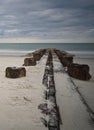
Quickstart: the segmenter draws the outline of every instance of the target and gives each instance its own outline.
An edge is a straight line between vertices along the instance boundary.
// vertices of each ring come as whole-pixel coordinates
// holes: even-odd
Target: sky
[[[46,43],[47,42],[69,42],[94,42],[94,0],[0,0],[0,42],[15,42],[13,43],[20,42],[29,42],[33,43],[40,42]]]

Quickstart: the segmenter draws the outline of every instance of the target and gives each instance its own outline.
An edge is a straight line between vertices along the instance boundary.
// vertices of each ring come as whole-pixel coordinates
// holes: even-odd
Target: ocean
[[[0,55],[24,55],[29,52],[31,52],[38,49],[45,48],[56,48],[62,50],[67,51],[71,53],[77,55],[75,56],[80,56],[85,57],[94,58],[94,43],[0,43]]]

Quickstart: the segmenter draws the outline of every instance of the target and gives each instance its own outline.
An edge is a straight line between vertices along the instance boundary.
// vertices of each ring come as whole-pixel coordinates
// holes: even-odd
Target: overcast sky
[[[21,43],[24,39],[24,42],[74,42],[94,42],[94,0],[0,0],[0,42],[17,41],[15,42],[20,41]]]

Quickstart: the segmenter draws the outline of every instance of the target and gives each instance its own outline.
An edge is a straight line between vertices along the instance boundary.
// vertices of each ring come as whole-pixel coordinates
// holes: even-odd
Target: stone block
[[[24,66],[35,66],[36,65],[36,61],[35,58],[25,58],[24,61]]]
[[[9,78],[14,78],[25,77],[26,75],[26,69],[23,67],[7,67],[5,72],[5,76]]]
[[[89,73],[89,66],[85,64],[80,65],[82,64],[76,64],[74,63],[70,65],[67,70],[69,75],[75,78],[82,80],[88,80],[92,77],[91,76]]]

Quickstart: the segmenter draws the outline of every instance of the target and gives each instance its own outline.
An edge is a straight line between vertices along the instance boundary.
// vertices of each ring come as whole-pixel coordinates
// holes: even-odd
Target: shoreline
[[[37,50],[38,49],[34,50],[0,50],[0,56],[24,56],[29,53],[31,53]],[[67,50],[65,51],[71,54],[75,55],[75,57],[80,58],[94,58],[94,51],[77,51],[79,50],[75,51],[67,51]]]

